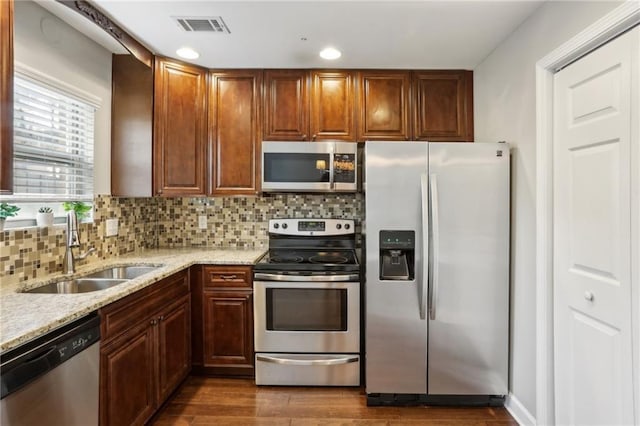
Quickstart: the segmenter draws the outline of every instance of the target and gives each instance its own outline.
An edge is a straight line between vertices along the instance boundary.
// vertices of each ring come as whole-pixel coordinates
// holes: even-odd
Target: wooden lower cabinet
[[[192,344],[194,371],[204,374],[223,376],[235,376],[252,377],[254,373],[253,308],[252,268],[247,266],[195,266],[192,270],[193,285],[192,298],[193,311],[192,316],[193,329]]]
[[[204,311],[204,366],[209,367],[219,368],[232,367],[239,369],[247,369],[247,375],[253,374],[253,296],[252,291],[205,291],[203,299]]]
[[[154,376],[155,353],[154,330],[150,327],[144,327],[135,329],[108,345],[101,347],[100,364],[100,381],[101,385],[100,394],[100,425],[141,425],[152,416],[156,407],[156,400],[153,381],[149,379]]]
[[[189,296],[186,296],[183,300],[171,307],[159,317],[157,330],[158,334],[158,350],[159,356],[158,365],[159,369],[158,374],[159,381],[158,385],[160,402],[166,400],[179,385],[189,372],[191,368],[191,350],[190,309]]]
[[[100,354],[100,425],[142,425],[149,419],[189,373],[191,366],[191,317],[188,272],[183,271],[101,309],[101,324],[102,343]],[[129,324],[125,329],[123,323]]]

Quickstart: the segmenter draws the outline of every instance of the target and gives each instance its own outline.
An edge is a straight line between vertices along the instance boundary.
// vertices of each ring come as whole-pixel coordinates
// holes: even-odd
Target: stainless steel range
[[[274,219],[269,222],[269,251],[254,267],[254,304],[255,368],[257,385],[295,385],[358,386],[360,382],[360,268],[355,251],[354,220],[322,219]]]

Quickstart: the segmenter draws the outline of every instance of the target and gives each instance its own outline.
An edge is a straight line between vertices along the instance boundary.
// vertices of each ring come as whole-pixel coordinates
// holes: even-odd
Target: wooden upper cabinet
[[[153,195],[152,157],[153,135],[153,68],[148,67],[132,55],[114,55],[112,57],[112,104],[111,127],[111,195],[123,197],[148,197]]]
[[[304,70],[266,70],[264,74],[264,106],[263,123],[264,129],[263,140],[309,140],[309,72]]]
[[[449,71],[427,71],[413,72],[413,94],[414,108],[413,137],[417,140],[442,141],[473,141],[473,71],[457,70]]]
[[[160,58],[156,59],[154,97],[154,179],[155,193],[164,196],[190,196],[206,194],[207,138],[206,105],[207,90],[206,92],[207,71],[198,67]]]
[[[13,0],[2,0],[0,3],[0,194],[9,194],[13,192],[13,44],[14,22]]]
[[[209,111],[209,133],[213,154],[212,195],[256,194],[259,190],[260,144],[262,134],[260,124],[262,72],[257,70],[230,71],[212,72],[210,76]]]
[[[411,75],[409,71],[364,71],[359,73],[358,107],[359,111],[358,130],[358,141],[373,140],[409,140],[411,136],[411,131],[409,123],[410,113],[410,93]]]
[[[333,140],[356,141],[355,116],[355,73],[351,71],[312,71],[312,83],[310,117],[311,125],[311,140],[315,141],[322,140]]]

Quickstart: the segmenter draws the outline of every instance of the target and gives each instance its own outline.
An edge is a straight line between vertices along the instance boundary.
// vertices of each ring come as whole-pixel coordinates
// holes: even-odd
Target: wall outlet
[[[207,229],[207,216],[205,215],[200,215],[198,218],[198,225],[199,229]]]
[[[118,234],[119,221],[116,217],[116,219],[107,219],[105,223],[106,224],[105,235],[108,237],[113,236],[117,236]]]

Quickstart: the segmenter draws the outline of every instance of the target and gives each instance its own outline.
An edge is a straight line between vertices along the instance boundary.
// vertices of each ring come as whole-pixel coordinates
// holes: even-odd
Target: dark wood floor
[[[157,426],[176,425],[287,425],[295,426],[328,425],[473,425],[518,425],[504,408],[402,407],[367,407],[365,394],[362,389],[352,388],[259,387],[255,386],[253,380],[190,377],[155,418],[152,424]]]

